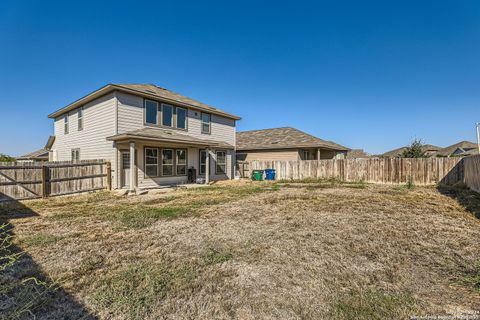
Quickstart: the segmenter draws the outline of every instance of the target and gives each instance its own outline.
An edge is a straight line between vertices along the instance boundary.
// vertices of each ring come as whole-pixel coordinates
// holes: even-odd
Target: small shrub
[[[410,146],[406,148],[402,155],[405,158],[422,158],[427,157],[427,156],[424,145],[420,139],[416,139],[414,140],[413,140]]]
[[[3,154],[0,153],[0,162],[15,162],[16,160],[15,158],[7,155]]]
[[[415,185],[414,185],[412,176],[408,176],[406,185],[404,186],[408,189],[411,190],[415,188]]]

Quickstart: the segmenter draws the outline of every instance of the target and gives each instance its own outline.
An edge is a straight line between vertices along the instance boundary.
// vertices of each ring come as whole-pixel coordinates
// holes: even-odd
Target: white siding
[[[107,141],[106,138],[115,134],[115,98],[113,93],[97,99],[83,106],[83,130],[78,131],[78,123],[77,110],[69,111],[69,134],[64,134],[64,115],[56,118],[54,122],[55,142],[52,148],[52,157],[57,161],[71,161],[71,149],[80,148],[80,160],[103,159],[108,160],[112,162],[112,170],[115,170],[115,149],[112,141]]]

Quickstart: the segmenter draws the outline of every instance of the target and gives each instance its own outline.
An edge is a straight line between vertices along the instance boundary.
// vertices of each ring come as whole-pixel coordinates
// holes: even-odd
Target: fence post
[[[48,183],[47,183],[49,167],[45,165],[44,164],[41,168],[41,174],[42,192],[42,198],[47,198],[49,194],[48,189]]]
[[[107,184],[108,190],[112,190],[112,184],[111,167],[111,163],[109,160],[107,163],[106,161],[107,177]]]

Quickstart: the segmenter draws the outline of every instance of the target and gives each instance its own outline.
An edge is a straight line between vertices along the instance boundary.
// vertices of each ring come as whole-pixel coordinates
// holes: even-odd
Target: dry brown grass
[[[26,206],[40,215],[12,220],[17,243],[52,279],[61,279],[62,287],[91,315],[106,319],[156,319],[161,318],[200,319],[357,319],[407,318],[411,315],[440,314],[465,310],[480,310],[480,297],[478,289],[480,221],[453,199],[443,195],[433,188],[418,188],[411,190],[396,187],[330,183],[316,182],[305,184],[272,185],[267,183],[227,182],[208,188],[176,191],[172,193],[120,198],[107,193],[24,202]],[[50,309],[42,312],[39,318],[58,315],[62,301],[57,299]],[[10,208],[3,213],[21,210]]]

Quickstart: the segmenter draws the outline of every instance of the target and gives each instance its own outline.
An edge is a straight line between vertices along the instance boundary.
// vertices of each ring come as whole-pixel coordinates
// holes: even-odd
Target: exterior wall
[[[246,154],[245,161],[251,161],[255,160],[260,161],[264,161],[287,160],[285,161],[294,160],[299,160],[299,152],[296,148],[292,150],[274,150],[264,151],[258,150],[260,151],[244,151],[246,152],[241,151],[237,152],[239,156],[241,154]]]
[[[320,159],[345,159],[346,155],[346,152],[341,151],[329,150],[322,149],[321,152]]]
[[[80,148],[80,160],[101,159],[112,160],[113,154],[113,142],[106,140],[106,137],[115,134],[115,114],[114,110],[115,104],[113,93],[86,104],[83,109],[83,130],[78,131],[78,121],[77,110],[69,111],[69,134],[64,134],[64,116],[55,119],[54,127],[55,137],[56,137],[53,149],[57,161],[71,161],[71,149]]]
[[[179,130],[180,133],[192,136],[196,138],[216,141],[225,142],[235,147],[235,141],[236,131],[235,120],[211,114],[211,134],[201,134],[201,112],[193,109],[188,109],[187,130]],[[144,97],[136,96],[121,92],[117,92],[118,102],[118,134],[143,128],[144,126]],[[177,129],[167,127],[168,129],[177,130]]]
[[[183,184],[187,183],[187,176],[149,177],[145,175],[145,170],[144,147],[161,148],[176,149],[187,149],[187,169],[192,167],[196,169],[197,177],[205,177],[205,175],[199,175],[199,163],[200,161],[199,148],[189,148],[176,145],[157,144],[153,142],[138,143],[135,144],[136,154],[135,158],[137,167],[136,176],[137,185],[141,188],[152,188],[161,185],[170,185]],[[215,175],[216,159],[215,149],[210,151],[210,177],[212,181],[228,179],[233,177],[233,158],[234,150],[227,150],[227,166],[225,175]],[[117,165],[119,173],[118,178],[119,184],[116,188],[120,188],[121,172],[121,158],[119,155]],[[129,151],[129,144],[125,143],[123,144],[118,144],[119,154],[121,150]],[[161,160],[159,157],[159,164]]]
[[[64,114],[54,120],[54,127],[55,141],[52,147],[51,156],[52,160],[57,161],[71,161],[71,150],[76,148],[80,149],[80,160],[104,159],[112,162],[112,171],[116,171],[116,152],[113,141],[107,141],[106,137],[111,136],[115,134],[115,98],[113,93],[97,99],[83,106],[83,130],[78,131],[78,119],[77,110],[69,111],[69,134],[64,134]]]

